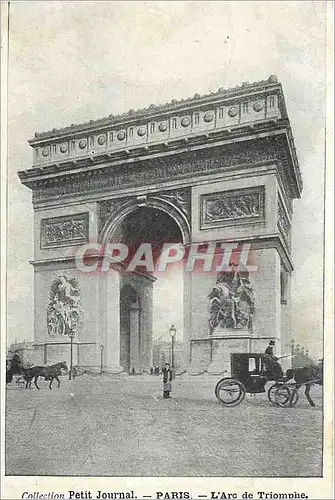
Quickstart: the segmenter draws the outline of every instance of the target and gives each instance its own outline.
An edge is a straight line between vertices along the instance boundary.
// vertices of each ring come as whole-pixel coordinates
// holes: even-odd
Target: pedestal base
[[[216,329],[211,339],[212,343],[212,351],[211,362],[207,369],[208,373],[218,375],[224,374],[230,377],[231,353],[250,352],[250,343],[251,331],[238,330]]]
[[[200,375],[206,372],[207,368],[205,365],[203,365],[195,363],[191,363],[188,368],[187,371],[188,374],[193,376]]]
[[[196,339],[191,341],[191,362],[186,371],[191,375],[198,375],[202,374],[206,371],[211,359],[211,341],[210,337],[205,339]]]
[[[230,338],[234,339],[239,338],[250,338],[252,335],[252,330],[245,329],[239,329],[227,328],[217,327],[213,332],[210,338],[214,339],[221,338]]]
[[[103,371],[104,373],[113,374],[118,374],[124,372],[124,370],[122,366],[118,365],[115,365],[111,366],[103,367]]]

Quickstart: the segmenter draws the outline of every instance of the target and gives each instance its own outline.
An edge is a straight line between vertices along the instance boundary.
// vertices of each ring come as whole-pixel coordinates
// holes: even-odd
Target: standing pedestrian
[[[163,398],[166,399],[171,397],[170,393],[172,390],[172,383],[171,385],[172,379],[172,372],[170,368],[169,363],[165,363],[165,367],[163,369]]]

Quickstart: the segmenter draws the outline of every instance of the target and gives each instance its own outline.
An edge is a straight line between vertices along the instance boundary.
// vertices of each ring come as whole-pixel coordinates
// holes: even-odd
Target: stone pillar
[[[130,371],[131,373],[134,367],[136,373],[141,373],[140,352],[140,309],[137,307],[134,308],[129,311],[130,317]]]
[[[192,293],[192,277],[190,272],[184,272],[183,277],[183,362],[184,366],[180,368],[188,367],[190,363],[191,357],[191,333],[192,317],[191,313]]]
[[[256,251],[256,261],[259,268],[257,274],[253,277],[253,281],[255,289],[255,312],[253,325],[252,344],[251,348],[252,352],[263,352],[271,339],[276,341],[275,355],[279,357],[282,351],[281,340],[281,308],[280,277],[281,267],[280,256],[275,248],[263,248]]]
[[[140,301],[141,307],[139,325],[140,323],[140,360],[141,372],[148,372],[152,363],[152,352],[153,320],[153,282],[148,279],[143,279],[142,284],[143,284],[140,295]]]
[[[287,355],[291,354],[291,290],[291,276],[287,271],[286,280],[284,293],[281,299],[281,334],[282,338],[281,353],[282,356],[287,356],[281,360],[281,364],[284,370],[291,368],[292,357]],[[277,354],[277,350],[275,350],[276,356]]]
[[[105,371],[112,373],[119,373],[123,371],[123,369],[120,365],[120,277],[119,272],[112,269],[110,269],[106,276],[102,277],[102,281],[105,281],[105,286],[100,287],[100,301],[101,307],[100,311],[103,321],[102,321],[104,344],[105,347],[104,352],[106,366]],[[102,293],[105,288],[105,294]]]
[[[192,375],[200,374],[207,370],[211,362],[211,338],[208,331],[209,305],[208,295],[210,292],[215,281],[216,277],[210,273],[185,272],[185,298],[189,301],[186,305],[188,314],[184,321],[189,322],[190,328],[190,338],[189,342],[191,348],[187,365],[187,371]]]

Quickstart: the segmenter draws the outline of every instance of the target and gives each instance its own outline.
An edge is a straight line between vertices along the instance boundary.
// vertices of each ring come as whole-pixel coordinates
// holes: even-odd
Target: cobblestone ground
[[[211,376],[192,377],[185,375],[174,380],[172,400],[162,400],[160,377],[150,376],[81,377],[72,382],[62,377],[60,390],[55,386],[51,392],[46,382],[40,381],[41,390],[29,390],[13,385],[7,386],[6,423],[6,475],[143,476],[320,476],[322,464],[322,393],[320,387],[313,387],[311,393],[317,408],[310,407],[302,394],[296,408],[281,409],[270,404],[265,395],[248,396],[242,404],[233,408],[222,407],[214,395],[214,387],[219,378]]]

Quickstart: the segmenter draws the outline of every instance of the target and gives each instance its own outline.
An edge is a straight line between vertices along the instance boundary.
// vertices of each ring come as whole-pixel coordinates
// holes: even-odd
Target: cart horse
[[[300,368],[294,368],[289,370],[284,374],[281,366],[276,358],[265,354],[255,353],[233,353],[231,356],[231,377],[226,377],[220,380],[216,385],[215,390],[215,394],[218,400],[225,406],[232,407],[236,406],[242,402],[247,394],[267,393],[268,398],[271,403],[281,407],[294,406],[297,404],[299,397],[298,391],[300,387],[305,386],[305,394],[311,406],[315,406],[310,396],[310,389],[313,384],[322,384],[322,366],[311,365]],[[273,383],[267,392],[265,386],[271,380]]]
[[[16,364],[9,361],[6,367],[6,384],[8,384],[12,381],[14,376],[17,375],[21,376],[25,383],[26,389],[31,387],[32,382],[34,379],[34,384],[37,389],[40,389],[37,383],[40,376],[49,382],[49,388],[52,389],[52,384],[55,379],[58,383],[58,388],[60,387],[60,383],[59,376],[68,374],[68,368],[66,362],[61,362],[53,365],[47,366],[38,366],[32,365],[30,366],[21,364]]]
[[[60,383],[59,376],[66,375],[69,371],[66,362],[61,362],[56,364],[48,366],[33,366],[24,370],[24,378],[26,381],[26,389],[31,387],[32,380],[34,379],[34,383],[35,387],[39,390],[40,388],[37,383],[39,376],[43,378],[47,381],[49,381],[49,388],[51,391],[53,382],[55,379],[58,383],[58,388],[60,387]]]

